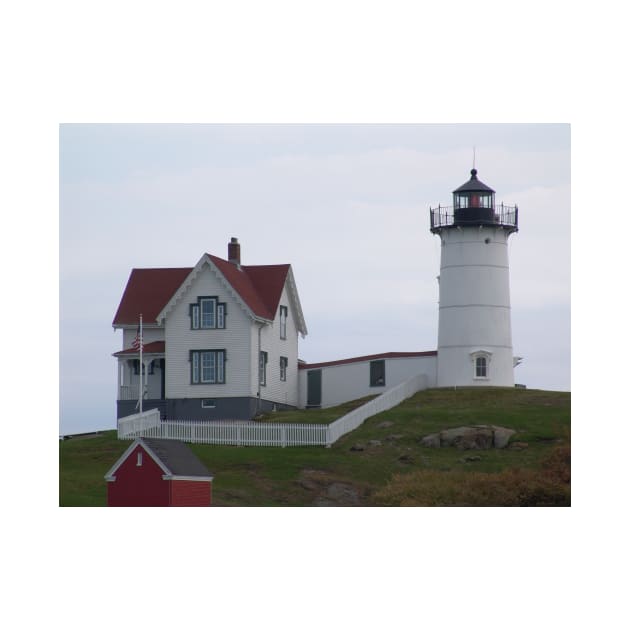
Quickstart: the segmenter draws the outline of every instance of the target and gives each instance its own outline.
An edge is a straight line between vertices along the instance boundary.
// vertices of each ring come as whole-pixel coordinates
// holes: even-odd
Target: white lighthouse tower
[[[518,230],[518,208],[514,206],[495,205],[495,191],[477,179],[477,170],[472,168],[470,180],[453,191],[453,207],[430,208],[431,230],[441,238],[441,258],[439,282],[439,307],[437,381],[438,387],[457,386],[514,386],[514,361],[512,343],[509,282],[508,241],[509,235]]]

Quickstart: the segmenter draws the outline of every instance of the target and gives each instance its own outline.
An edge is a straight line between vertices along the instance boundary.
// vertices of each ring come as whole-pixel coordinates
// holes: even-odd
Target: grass
[[[473,388],[452,390],[437,389],[420,392],[397,407],[368,419],[359,429],[343,437],[329,449],[317,447],[286,448],[192,445],[193,450],[214,474],[213,503],[217,506],[402,505],[570,505],[570,393],[520,389]],[[105,505],[106,500],[104,475],[130,443],[118,440],[112,430],[98,437],[60,442],[60,506],[90,506]],[[420,439],[429,433],[466,424],[495,424],[513,429],[517,432],[511,441],[527,442],[527,448],[519,450],[460,451],[456,449],[431,449],[420,445]],[[264,421],[328,423],[360,404],[355,401],[334,409],[279,412],[266,417]],[[479,460],[466,462],[465,457],[473,453]]]
[[[312,424],[329,424],[346,414],[361,406],[377,396],[373,395],[344,403],[338,406],[324,409],[298,409],[286,411],[271,412],[261,416],[258,420],[262,422],[273,423]]]

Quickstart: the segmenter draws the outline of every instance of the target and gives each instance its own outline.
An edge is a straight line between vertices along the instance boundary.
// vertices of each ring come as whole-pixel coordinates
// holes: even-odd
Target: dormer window
[[[191,329],[225,329],[226,307],[225,303],[219,302],[217,297],[199,297],[197,302],[190,305]]]

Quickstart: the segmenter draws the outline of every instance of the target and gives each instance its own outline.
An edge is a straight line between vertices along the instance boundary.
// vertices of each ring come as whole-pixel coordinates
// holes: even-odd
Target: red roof
[[[253,312],[257,316],[270,320],[274,319],[285,283],[290,265],[244,266],[238,267],[234,264],[212,255],[208,254],[208,256]]]
[[[118,309],[113,322],[114,326],[139,324],[139,314],[143,314],[143,323],[157,324],[157,317],[190,273],[193,268],[181,268],[161,269],[133,269],[130,276]],[[290,265],[248,266],[238,266],[208,253],[208,257],[255,315],[265,319],[274,320]]]
[[[352,363],[382,359],[405,358],[428,356],[436,356],[438,351],[425,351],[423,352],[393,352],[370,355],[363,356],[339,360],[309,364],[307,363],[298,363],[298,369],[312,369]]]
[[[163,354],[165,351],[165,341],[156,341],[144,344],[143,352],[146,354],[156,354],[154,353]],[[133,348],[129,348],[116,353],[112,356],[133,355],[138,355],[139,351]]]
[[[139,315],[143,314],[143,323],[155,324],[158,315],[192,270],[192,268],[165,268],[161,269],[133,269],[131,273],[121,301],[113,321],[113,327],[127,324],[135,325],[139,324]]]

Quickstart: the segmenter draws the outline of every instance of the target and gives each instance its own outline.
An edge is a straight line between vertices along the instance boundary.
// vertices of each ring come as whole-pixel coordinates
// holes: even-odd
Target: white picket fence
[[[139,437],[149,437],[171,439],[194,443],[246,446],[330,446],[342,436],[359,427],[367,418],[392,408],[422,389],[426,388],[427,379],[425,375],[419,375],[393,388],[328,425],[320,424],[294,424],[264,423],[248,421],[217,421],[161,420],[158,408],[122,418],[118,422],[118,439],[133,439]]]

